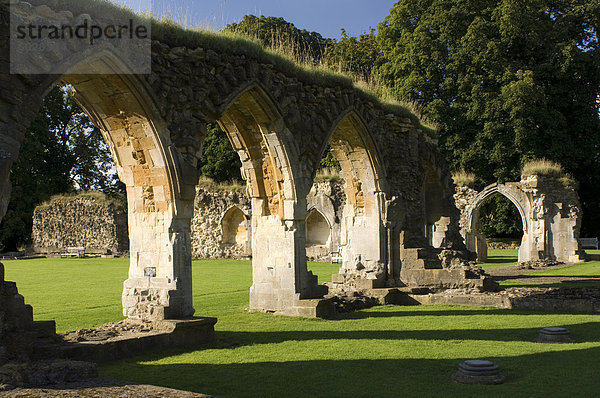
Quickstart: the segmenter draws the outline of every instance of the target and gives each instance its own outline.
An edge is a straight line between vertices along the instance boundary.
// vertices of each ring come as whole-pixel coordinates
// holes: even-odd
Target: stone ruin
[[[43,385],[70,381],[74,381],[97,376],[97,368],[95,363],[56,359],[44,358],[42,353],[45,347],[59,345],[60,339],[56,333],[54,321],[33,321],[33,308],[25,304],[24,297],[20,295],[14,282],[5,281],[5,268],[0,262],[0,392],[24,385]]]
[[[524,175],[519,182],[510,182],[503,184],[493,184],[478,192],[468,186],[457,187],[454,195],[457,207],[461,210],[460,227],[468,249],[477,253],[478,261],[487,261],[487,243],[484,235],[480,234],[479,219],[479,212],[482,205],[492,195],[499,194],[508,198],[517,208],[521,217],[523,228],[523,234],[518,256],[519,263],[531,266],[547,265],[557,263],[577,263],[585,260],[585,254],[579,245],[579,236],[581,225],[581,213],[578,195],[573,187],[568,184],[564,178],[547,175]]]
[[[36,344],[45,340],[51,340],[56,337],[54,321],[45,322],[33,320],[33,308],[25,303],[24,297],[18,293],[18,290],[15,282],[5,281],[5,271],[4,267],[0,262],[0,367],[10,361],[20,361],[27,360],[34,356],[34,348]]]
[[[191,237],[192,257],[197,258],[234,258],[238,259],[251,257],[251,200],[242,190],[230,189],[208,189],[198,186],[194,206],[194,216],[191,223]]]
[[[251,200],[243,189],[235,189],[221,188],[207,189],[199,186],[197,190],[194,215],[191,226],[192,254],[194,258],[234,258],[239,259],[252,257],[252,236],[251,221],[252,217]],[[345,202],[345,196],[342,182],[334,179],[315,182],[307,198],[306,239],[306,257],[312,261],[330,261],[331,253],[338,252],[340,247],[341,215]]]
[[[32,239],[34,252],[50,256],[65,253],[68,247],[84,247],[86,255],[123,254],[128,251],[129,245],[127,222],[127,215],[115,203],[99,193],[72,196],[58,197],[37,207],[34,212],[33,219]]]
[[[146,320],[183,319],[193,316],[191,265],[192,256],[191,229],[198,176],[197,168],[208,123],[219,122],[240,158],[252,212],[246,230],[251,229],[253,284],[250,291],[249,309],[291,315],[317,315],[328,310],[327,290],[306,267],[308,201],[323,154],[330,145],[340,165],[346,203],[339,217],[342,266],[333,288],[350,289],[362,286],[485,286],[484,279],[469,257],[459,232],[459,213],[453,201],[454,186],[434,133],[416,116],[401,106],[383,103],[339,76],[307,71],[248,42],[201,33],[172,32],[174,27],[161,26],[152,37],[152,71],[148,74],[132,74],[127,60],[121,59],[110,41],[103,41],[91,50],[85,44],[50,42],[42,57],[31,57],[32,68],[50,67],[48,74],[30,75],[11,74],[8,51],[0,52],[0,128],[0,193],[9,193],[9,168],[18,158],[24,133],[40,108],[44,94],[55,84],[70,84],[80,104],[101,131],[113,155],[119,177],[127,187],[130,269],[123,291],[123,314],[129,318]],[[10,9],[20,25],[88,21],[90,25],[109,20],[112,14],[100,3],[88,11],[85,1],[70,4],[71,10],[62,9],[59,2],[48,0],[10,1]],[[0,47],[9,47],[9,25],[0,23]],[[10,21],[7,1],[0,4],[0,21]]]

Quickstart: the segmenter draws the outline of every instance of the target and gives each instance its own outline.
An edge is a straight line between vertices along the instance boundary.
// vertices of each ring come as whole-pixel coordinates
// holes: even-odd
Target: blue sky
[[[340,28],[345,28],[349,35],[356,36],[372,27],[375,28],[387,15],[397,0],[112,0],[118,3],[124,3],[136,10],[147,8],[152,1],[152,11],[154,15],[169,15],[180,23],[189,27],[202,27],[217,30],[232,22],[239,22],[245,15],[249,14],[282,17],[286,20],[293,23],[299,28],[321,33],[325,37],[340,38]]]

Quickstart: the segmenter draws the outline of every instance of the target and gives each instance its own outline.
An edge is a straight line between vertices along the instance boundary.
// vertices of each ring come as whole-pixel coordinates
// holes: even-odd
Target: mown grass
[[[479,264],[484,270],[487,269],[516,265],[518,261],[518,249],[488,249],[488,258],[486,262],[480,262]]]
[[[538,396],[595,396],[600,386],[597,371],[600,367],[600,315],[554,314],[453,306],[433,306],[411,307],[382,306],[350,314],[334,321],[276,316],[246,312],[251,276],[250,263],[242,261],[214,260],[194,262],[194,302],[198,315],[218,316],[216,341],[199,350],[169,351],[102,365],[101,375],[229,397],[294,397],[501,396],[531,397]],[[120,320],[120,294],[123,279],[127,277],[127,260],[74,260],[6,261],[8,279],[17,281],[28,302],[34,305],[38,319],[56,318],[61,326],[78,324],[73,318],[76,313],[81,327],[97,319]],[[498,386],[470,386],[456,384],[449,379],[460,362],[470,358],[487,358],[496,362],[508,378],[507,384]],[[548,326],[564,326],[570,329],[577,344],[547,345],[532,343],[539,329]],[[313,271],[323,279],[338,270],[336,264],[310,264]],[[90,316],[96,307],[106,313]]]
[[[124,281],[128,278],[129,258],[115,259],[47,259],[3,261],[6,267],[6,280],[17,281],[19,293],[26,297],[26,302],[34,306],[34,315],[36,320],[56,319],[58,332],[84,328],[97,327],[105,323],[122,319],[121,295]],[[220,297],[232,294],[240,300],[248,300],[248,293],[251,285],[252,271],[250,261],[219,260],[200,260],[193,262],[194,300],[200,300],[202,304],[195,304],[198,312],[205,316],[218,316],[225,307],[221,305]],[[319,277],[319,282],[331,281],[331,274],[338,272],[339,264],[317,263],[309,262],[309,269]],[[230,308],[235,311],[245,309],[244,304]],[[213,298],[206,301],[207,295]]]
[[[503,288],[511,287],[575,287],[579,288],[588,287],[600,287],[600,284],[594,281],[567,281],[561,282],[559,279],[569,277],[579,277],[600,278],[600,261],[592,261],[584,263],[568,266],[557,269],[536,271],[523,276],[519,282],[511,279],[498,282]],[[488,261],[479,264],[482,268],[487,270],[495,268],[516,265],[518,260],[518,249],[488,249]],[[534,282],[528,282],[527,278],[536,278],[541,277],[556,278],[556,281]],[[585,250],[590,254],[597,254],[598,250]]]
[[[585,263],[573,265],[556,269],[538,271],[527,274],[524,281],[513,281],[509,280],[500,282],[502,287],[567,287],[574,288],[593,287],[600,288],[600,283],[591,280],[569,281],[560,281],[564,278],[572,277],[591,278],[600,278],[600,261],[591,261]],[[528,282],[526,278],[536,278],[539,277],[547,277],[550,281],[540,282]]]

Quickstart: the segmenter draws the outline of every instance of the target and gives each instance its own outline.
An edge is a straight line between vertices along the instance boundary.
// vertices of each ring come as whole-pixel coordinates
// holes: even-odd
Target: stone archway
[[[482,205],[492,196],[498,194],[507,198],[517,208],[522,222],[523,234],[518,257],[520,262],[530,261],[531,256],[529,252],[528,237],[529,223],[526,217],[529,206],[529,201],[526,195],[513,185],[497,184],[492,184],[477,194],[471,203],[467,211],[466,220],[467,229],[465,232],[465,241],[468,249],[477,253],[478,261],[484,262],[487,261],[487,243],[485,237],[479,232],[480,228],[479,223],[479,215]]]
[[[328,258],[331,251],[330,249],[332,244],[332,227],[324,215],[318,209],[312,209],[308,214],[306,221],[306,245],[308,258],[318,259],[323,258]]]
[[[181,179],[180,169],[183,161],[171,142],[164,122],[154,111],[153,100],[146,87],[133,75],[124,73],[111,58],[98,58],[91,62],[85,62],[88,68],[94,63],[94,68],[106,72],[101,75],[87,75],[77,73],[77,66],[73,68],[73,74],[63,77],[61,81],[72,86],[76,93],[76,98],[93,122],[100,130],[112,153],[120,180],[127,186],[128,210],[130,266],[129,277],[124,285],[123,298],[123,310],[125,315],[131,318],[157,319],[190,317],[194,312],[191,293],[191,254],[188,250],[189,242],[189,226],[193,209],[193,186],[186,185]]]
[[[108,46],[93,53],[60,43],[31,59],[59,64],[70,72],[64,76],[10,74],[10,53],[0,52],[0,78],[4,89],[0,93],[0,217],[5,208],[5,194],[9,192],[8,171],[18,156],[23,132],[38,110],[45,91],[59,80],[74,86],[82,105],[102,131],[114,155],[120,178],[127,184],[131,238],[131,269],[123,294],[124,311],[129,317],[157,319],[192,315],[190,226],[199,159],[207,123],[219,121],[240,156],[252,203],[253,284],[250,294],[250,309],[297,315],[316,315],[326,290],[306,268],[306,231],[307,199],[322,155],[329,142],[340,162],[347,201],[340,218],[343,264],[337,279],[343,283],[361,279],[397,285],[405,282],[390,274],[392,267],[400,264],[397,241],[408,247],[423,247],[423,159],[434,159],[443,187],[452,183],[432,131],[407,109],[385,103],[357,89],[351,81],[333,74],[311,71],[240,40],[169,28],[153,30],[150,73],[133,74]],[[69,4],[72,10],[61,10],[62,2],[44,0],[14,1],[10,5],[19,7],[26,20],[49,25],[54,20],[100,22],[111,14],[102,2],[88,11],[84,0]],[[0,47],[9,48],[10,26],[1,24]],[[10,11],[1,3],[0,21],[9,21]],[[460,244],[457,237],[446,234],[446,246]],[[458,229],[454,219],[448,230]],[[416,264],[424,265],[416,253]],[[421,274],[413,280],[422,283]]]
[[[252,200],[252,246],[253,282],[250,294],[250,308],[254,310],[273,311],[292,315],[296,313],[299,299],[322,297],[327,292],[327,287],[318,285],[316,276],[307,270],[306,260],[305,235],[306,193],[299,195],[297,191],[305,188],[297,182],[300,174],[298,157],[290,143],[291,135],[275,103],[258,83],[251,83],[230,99],[218,121],[228,136],[242,163],[243,177],[248,181],[248,192]]]
[[[385,234],[383,222],[383,213],[385,205],[385,173],[382,167],[379,153],[366,125],[354,110],[349,110],[341,116],[330,133],[328,142],[341,167],[340,174],[343,181],[346,199],[342,214],[340,238],[340,248],[343,260],[340,272],[334,279],[348,281],[355,279],[371,280],[378,284],[382,284],[387,275],[383,266],[385,254]]]
[[[229,245],[237,245],[244,246],[249,243],[249,234],[246,217],[242,210],[238,206],[234,206],[226,211],[221,221],[222,235],[222,243]]]
[[[479,234],[478,225],[479,209],[488,198],[496,194],[503,195],[515,205],[521,217],[523,228],[523,234],[518,257],[519,263],[557,262],[574,263],[583,261],[582,252],[579,247],[580,214],[578,197],[574,189],[560,178],[542,175],[523,175],[520,182],[510,182],[503,184],[492,184],[478,193],[470,188],[461,187],[455,196],[458,207],[461,207],[461,233],[469,250],[478,253],[479,261],[485,261],[487,250],[485,239]]]

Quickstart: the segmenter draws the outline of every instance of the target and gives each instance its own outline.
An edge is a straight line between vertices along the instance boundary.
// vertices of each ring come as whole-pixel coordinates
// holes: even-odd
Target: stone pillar
[[[252,198],[252,248],[253,284],[250,290],[250,309],[254,310],[281,313],[288,315],[297,315],[298,300],[302,299],[322,297],[327,291],[326,287],[318,285],[316,277],[306,269],[306,233],[305,229],[306,201],[297,202],[290,200],[285,201],[285,213],[289,216],[283,220],[277,215],[264,215],[265,204],[262,198]]]
[[[488,257],[488,251],[486,238],[484,235],[478,234],[475,236],[476,242],[476,249],[477,257],[478,261],[482,262],[486,262]]]
[[[382,210],[385,205],[385,195],[381,193],[377,193],[367,197],[363,206],[359,207],[347,202],[343,213],[340,246],[342,250],[343,264],[341,272],[345,274],[357,276],[362,279],[377,280],[376,284],[383,285],[386,279],[385,268],[387,246],[386,239],[387,233],[382,220]]]
[[[153,320],[190,318],[194,313],[192,298],[191,251],[190,224],[193,213],[193,200],[177,201],[178,208],[176,213],[170,203],[167,208],[153,209],[148,209],[144,201],[144,187],[128,187],[130,246],[130,263],[129,278],[124,282],[123,301],[124,315],[131,318]]]

